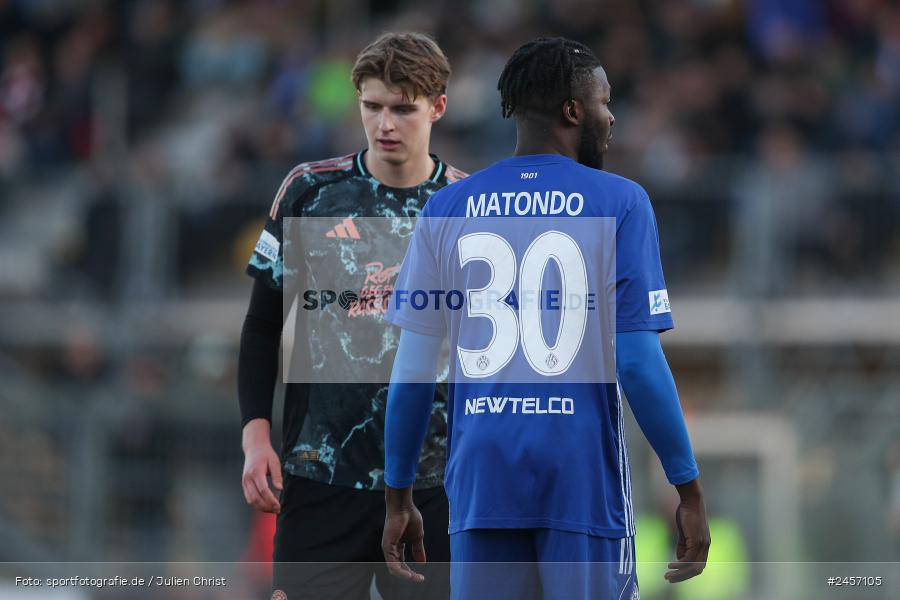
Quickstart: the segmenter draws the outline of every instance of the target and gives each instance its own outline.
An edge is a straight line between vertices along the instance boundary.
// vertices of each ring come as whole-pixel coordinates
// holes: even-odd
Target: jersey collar
[[[429,178],[420,184],[420,186],[429,183],[437,183],[444,174],[446,169],[445,165],[437,155],[429,153],[434,162],[434,168]],[[371,178],[376,179],[368,170],[363,159],[364,154],[368,151],[365,148],[357,153],[354,160],[354,168],[358,175]]]
[[[577,162],[572,159],[563,155],[553,153],[550,154],[513,155],[499,162],[510,165],[528,165],[551,164],[567,161],[572,162]]]

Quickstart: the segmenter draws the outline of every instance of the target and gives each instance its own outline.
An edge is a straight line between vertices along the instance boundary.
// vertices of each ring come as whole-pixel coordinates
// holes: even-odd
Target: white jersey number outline
[[[466,316],[486,318],[492,322],[492,338],[485,348],[470,349],[457,345],[457,353],[463,373],[470,378],[485,378],[496,374],[512,360],[520,340],[525,358],[534,371],[545,376],[557,376],[566,372],[578,354],[586,331],[588,286],[586,265],[578,244],[569,236],[559,231],[551,230],[539,235],[529,246],[518,269],[514,251],[504,237],[488,232],[471,233],[457,240],[460,268],[472,261],[484,261],[490,269],[490,279],[485,287],[467,290]],[[544,338],[541,317],[541,296],[544,273],[551,259],[555,263],[561,275],[561,316],[555,344],[549,347]],[[504,300],[514,288],[517,271],[519,282],[519,316]],[[569,306],[570,298],[580,299],[576,306]]]

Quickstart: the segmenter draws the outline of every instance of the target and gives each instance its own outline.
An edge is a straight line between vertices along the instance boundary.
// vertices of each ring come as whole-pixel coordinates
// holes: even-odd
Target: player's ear
[[[580,124],[581,118],[581,108],[578,102],[573,99],[569,99],[562,105],[562,111],[564,120],[569,123],[576,126]]]
[[[433,100],[431,108],[431,123],[435,122],[443,116],[446,110],[447,100],[446,94],[441,94],[436,96]]]

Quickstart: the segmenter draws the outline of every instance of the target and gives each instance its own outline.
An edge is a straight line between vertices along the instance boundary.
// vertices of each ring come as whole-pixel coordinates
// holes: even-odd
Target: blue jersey
[[[450,533],[477,528],[548,528],[616,538],[634,535],[622,405],[613,367],[608,375],[603,368],[613,354],[614,331],[668,330],[674,326],[660,262],[657,228],[648,196],[639,185],[622,177],[592,169],[558,154],[510,157],[432,195],[423,210],[399,275],[388,319],[400,327],[428,335],[448,336],[451,350],[448,449],[445,483],[451,507]]]

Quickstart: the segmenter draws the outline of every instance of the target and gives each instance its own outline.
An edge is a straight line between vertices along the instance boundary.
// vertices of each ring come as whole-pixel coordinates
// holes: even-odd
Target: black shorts
[[[429,599],[442,600],[449,598],[449,568],[448,501],[442,487],[414,491],[414,502],[423,515],[427,565],[409,564],[416,570],[425,574],[425,584],[415,584],[398,579],[388,574],[381,549],[381,541],[385,515],[384,493],[329,485],[296,476],[286,475],[280,500],[282,508],[277,520],[274,544],[273,597],[290,600],[369,600],[372,578],[383,600]]]

